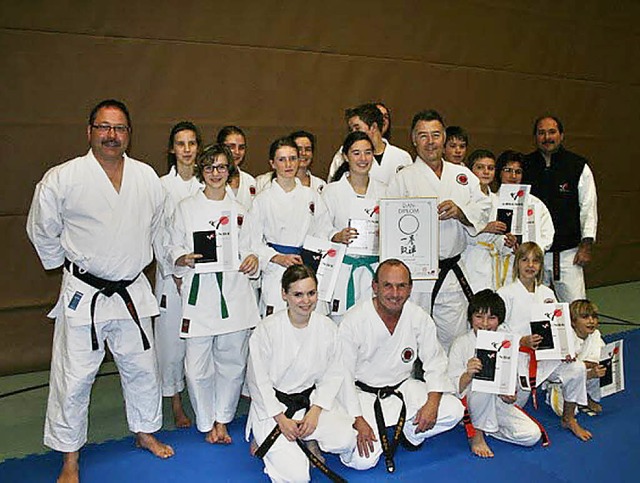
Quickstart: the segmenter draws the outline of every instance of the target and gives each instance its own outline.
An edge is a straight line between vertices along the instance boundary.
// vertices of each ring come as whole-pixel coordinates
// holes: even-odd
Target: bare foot
[[[171,400],[175,426],[179,428],[187,428],[191,426],[191,421],[185,413],[182,404],[180,393],[177,393],[172,396]]]
[[[257,451],[259,447],[257,443],[254,438],[251,438],[250,445],[250,454],[251,456],[255,456]]]
[[[482,431],[476,429],[476,432],[474,436],[467,439],[472,453],[482,458],[490,458],[494,457],[494,454],[486,442]]]
[[[597,403],[597,402],[590,398],[588,398],[588,405],[587,403],[588,408],[597,414],[601,414],[603,409],[601,404]]]
[[[327,463],[320,449],[317,441],[315,440],[309,440],[311,441],[306,441],[305,443],[307,447],[315,457],[323,463]]]
[[[58,483],[79,483],[79,466],[78,462],[79,458],[79,452],[72,452],[70,453],[64,453],[63,458],[63,466],[57,480]]]
[[[174,451],[172,447],[163,443],[156,439],[154,435],[140,432],[136,434],[136,446],[142,448],[146,449],[159,458],[164,459],[168,458],[174,455]]]
[[[569,430],[582,441],[587,441],[592,439],[592,434],[587,430],[581,427],[578,423],[575,417],[565,419],[564,417],[561,421],[562,427]]]
[[[214,428],[217,432],[218,438],[218,442],[224,444],[232,444],[232,439],[227,430],[226,424],[222,423],[216,422],[214,424]]]
[[[209,431],[205,437],[205,441],[211,444],[215,444],[220,442],[219,439],[217,430],[214,424],[214,427]]]

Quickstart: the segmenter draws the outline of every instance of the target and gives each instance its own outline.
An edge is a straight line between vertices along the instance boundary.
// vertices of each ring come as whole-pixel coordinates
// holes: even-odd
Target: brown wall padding
[[[190,119],[202,127],[207,142],[223,124],[239,124],[248,132],[249,151],[246,169],[256,175],[267,170],[267,146],[274,137],[302,127],[318,134],[318,151],[314,170],[323,175],[345,131],[342,115],[344,108],[371,100],[382,100],[393,109],[393,142],[408,149],[408,127],[413,112],[430,106],[441,111],[449,123],[465,126],[471,134],[471,148],[532,150],[531,121],[542,112],[553,111],[566,122],[566,146],[590,158],[599,189],[600,225],[594,260],[588,271],[589,286],[639,279],[640,231],[633,214],[640,201],[637,169],[640,95],[640,32],[637,22],[640,4],[632,0],[612,2],[602,0],[518,2],[508,0],[408,1],[311,1],[157,2],[148,0],[100,2],[68,1],[0,2],[0,156],[6,181],[0,193],[0,230],[4,235],[0,294],[0,375],[43,368],[48,364],[52,326],[44,316],[57,294],[60,272],[44,273],[24,232],[25,219],[35,184],[47,168],[86,151],[85,118],[94,103],[109,96],[124,99],[133,114],[134,130],[131,154],[152,164],[161,175],[166,171],[163,153],[169,129],[177,120]]]

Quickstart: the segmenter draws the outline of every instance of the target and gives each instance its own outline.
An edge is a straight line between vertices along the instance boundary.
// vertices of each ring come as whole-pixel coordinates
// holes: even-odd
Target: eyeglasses
[[[511,173],[517,175],[521,175],[523,174],[523,170],[519,168],[512,168],[504,167],[502,171],[506,173]]]
[[[221,174],[224,174],[228,172],[229,168],[230,167],[226,164],[222,164],[224,165],[206,165],[202,167],[202,171],[209,174],[214,172],[214,170]]]
[[[120,134],[120,135],[128,133],[130,130],[129,126],[123,125],[117,125],[101,124],[97,125],[93,124],[91,128],[96,130],[101,134],[108,134],[112,129],[116,134]]]

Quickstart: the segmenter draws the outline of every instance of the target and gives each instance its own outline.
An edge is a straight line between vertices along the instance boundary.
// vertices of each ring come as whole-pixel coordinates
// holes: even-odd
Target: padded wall
[[[301,127],[318,134],[318,148],[314,170],[324,176],[329,162],[345,133],[343,108],[372,100],[383,100],[392,110],[394,143],[408,149],[408,127],[413,113],[426,107],[440,110],[449,124],[463,125],[471,134],[471,148],[532,150],[531,123],[535,117],[550,110],[565,121],[567,147],[590,158],[599,190],[600,228],[587,283],[592,286],[639,279],[640,232],[633,213],[640,202],[638,177],[634,165],[640,154],[635,138],[639,128],[640,80],[639,4],[632,0],[539,1],[534,3],[505,0],[399,1],[290,1],[262,0],[157,2],[149,1],[33,1],[0,3],[0,157],[6,182],[0,194],[0,230],[5,236],[0,262],[4,268],[0,289],[0,374],[39,369],[48,365],[52,327],[44,315],[56,298],[60,273],[44,273],[23,229],[34,186],[47,168],[86,151],[86,117],[92,105],[106,97],[124,99],[132,112],[134,131],[130,154],[153,165],[160,175],[166,171],[164,151],[169,129],[176,122],[188,118],[202,127],[207,142],[223,124],[238,124],[248,132],[249,152],[245,169],[256,175],[266,170],[267,145],[275,137]]]

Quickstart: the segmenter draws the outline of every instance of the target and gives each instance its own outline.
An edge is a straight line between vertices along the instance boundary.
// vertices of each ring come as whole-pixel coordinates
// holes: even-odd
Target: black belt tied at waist
[[[288,394],[274,389],[276,397],[287,408],[284,413],[285,418],[292,418],[296,412],[303,409],[307,412],[311,405],[310,400],[310,396],[315,389],[315,385],[301,392]],[[346,483],[346,480],[333,471],[323,462],[307,448],[306,444],[297,437],[296,442],[298,446],[308,458],[310,462],[332,481],[339,483]],[[256,451],[255,455],[262,459],[281,434],[280,428],[277,424],[274,428]]]
[[[473,296],[473,292],[458,263],[462,256],[459,254],[453,257],[445,259],[439,261],[439,274],[432,293],[431,300],[431,316],[433,313],[433,309],[436,298],[448,274],[452,269],[459,282],[463,292],[468,301]]]
[[[405,380],[393,386],[374,387],[370,386],[360,381],[355,381],[355,385],[364,392],[374,394],[376,397],[374,404],[374,411],[376,423],[385,460],[385,464],[388,472],[392,474],[395,470],[394,455],[401,437],[406,420],[406,405],[402,394],[398,389]],[[389,397],[394,396],[400,399],[402,405],[394,433],[393,440],[390,442],[387,434],[383,411],[382,410],[381,400]]]
[[[91,336],[92,350],[98,350],[99,348],[95,323],[95,308],[98,296],[101,294],[107,297],[117,294],[121,297],[129,313],[139,329],[141,336],[144,350],[148,350],[151,347],[149,341],[143,329],[132,299],[127,289],[137,279],[139,275],[132,280],[110,281],[96,276],[80,268],[65,258],[64,266],[72,275],[93,288],[97,289],[91,300],[90,312],[91,316]]]

